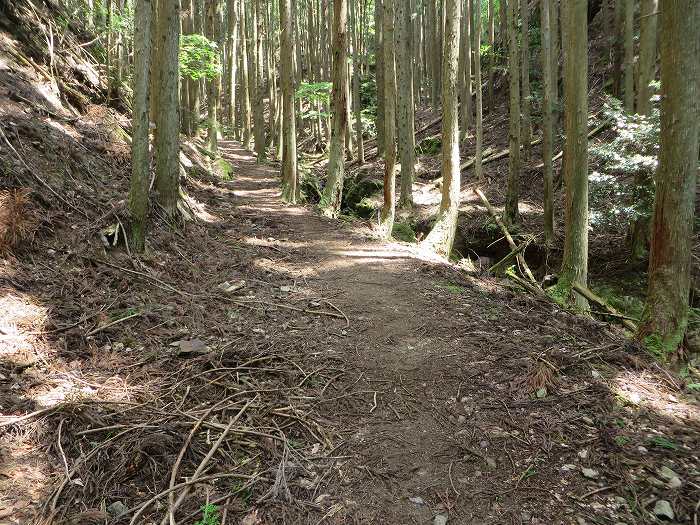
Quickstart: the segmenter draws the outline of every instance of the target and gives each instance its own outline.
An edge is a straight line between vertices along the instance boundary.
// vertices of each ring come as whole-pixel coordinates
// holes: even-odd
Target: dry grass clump
[[[11,251],[19,246],[21,242],[31,237],[36,229],[37,223],[36,218],[31,209],[30,190],[23,188],[18,188],[7,190],[0,190],[0,253],[6,253]]]

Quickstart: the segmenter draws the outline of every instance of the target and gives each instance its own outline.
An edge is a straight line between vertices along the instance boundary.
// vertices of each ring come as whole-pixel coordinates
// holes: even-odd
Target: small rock
[[[421,497],[417,496],[415,497],[409,497],[409,501],[417,505],[424,505],[424,501]]]
[[[683,484],[683,483],[679,477],[672,477],[668,482],[668,487],[672,489],[676,489],[680,488]]]
[[[435,516],[433,521],[433,525],[446,525],[448,520],[447,516],[442,514],[439,514]]]
[[[654,515],[662,519],[673,520],[675,516],[674,512],[669,502],[665,500],[658,500],[655,505],[653,511]]]
[[[638,446],[637,449],[640,454],[645,454],[649,451],[648,450],[646,447],[642,446]]]
[[[581,418],[583,422],[589,425],[593,425],[594,423],[593,419],[587,416],[584,416]]]
[[[126,513],[128,509],[125,504],[121,501],[115,501],[108,506],[106,510],[110,516],[116,517]]]
[[[593,469],[587,468],[582,468],[581,471],[584,477],[588,478],[589,479],[597,479],[599,475],[599,472]]]
[[[460,424],[464,424],[466,421],[466,416],[462,415],[459,415],[457,419],[457,422]]]
[[[663,466],[657,471],[660,476],[661,476],[667,480],[670,480],[675,477],[679,477],[679,475],[674,471],[668,467],[667,466]]]
[[[292,292],[294,289],[294,287],[292,286],[280,286],[280,291],[286,293]]]
[[[485,440],[483,440],[479,442],[481,448],[487,448],[489,446],[489,442]]]
[[[173,342],[170,346],[178,347],[177,355],[182,356],[205,354],[210,352],[210,349],[205,342],[199,339],[193,339],[189,340],[181,340]]]
[[[495,459],[491,457],[487,457],[486,460],[487,465],[491,468],[496,468],[497,464],[497,463]]]
[[[582,449],[582,450],[578,452],[578,457],[585,460],[588,456],[589,452],[588,449]]]
[[[566,464],[561,467],[561,469],[562,471],[567,472],[572,471],[577,469],[577,466],[573,464]]]
[[[219,284],[218,287],[220,290],[226,293],[232,293],[241,289],[245,287],[246,283],[245,280],[240,280],[232,283],[228,281]]]
[[[646,476],[646,480],[650,485],[655,486],[660,488],[664,487],[664,483],[660,480],[654,476]]]

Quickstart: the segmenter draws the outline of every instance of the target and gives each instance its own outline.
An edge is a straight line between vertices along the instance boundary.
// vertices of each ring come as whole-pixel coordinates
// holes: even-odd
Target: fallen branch
[[[517,252],[516,257],[519,264],[530,281],[539,289],[541,289],[525,260],[521,252],[519,254],[518,248],[505,225],[498,216],[490,203],[481,190],[475,187],[474,191],[484,204],[486,207],[489,213],[494,219],[500,228],[506,239],[512,251]]]
[[[510,252],[504,257],[490,267],[487,271],[491,274],[497,274],[505,271],[505,266],[514,258],[523,252],[530,243],[532,239],[531,238],[524,242],[515,249]]]
[[[629,329],[636,332],[638,326],[633,322],[607,303],[604,299],[600,297],[588,288],[578,283],[572,282],[572,289],[590,301],[597,304],[602,307],[614,317],[619,318],[624,326]]]

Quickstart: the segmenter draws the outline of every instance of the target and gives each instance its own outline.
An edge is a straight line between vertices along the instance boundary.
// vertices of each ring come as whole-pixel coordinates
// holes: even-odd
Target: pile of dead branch
[[[53,452],[64,470],[41,511],[48,523],[92,523],[107,519],[112,523],[192,523],[205,504],[217,505],[231,523],[239,523],[244,510],[274,499],[288,502],[313,500],[322,481],[332,466],[333,442],[316,421],[314,405],[338,373],[334,369],[306,370],[297,355],[277,353],[270,347],[250,354],[236,350],[233,343],[212,351],[200,341],[186,341],[179,344],[180,358],[170,358],[172,372],[134,369],[136,389],[121,392],[110,400],[74,399],[27,416],[0,421],[0,430],[11,432],[26,426],[48,430],[53,439]]]

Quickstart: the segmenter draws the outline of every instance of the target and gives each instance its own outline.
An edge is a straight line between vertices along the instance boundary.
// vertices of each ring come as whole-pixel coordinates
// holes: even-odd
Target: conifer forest
[[[589,525],[700,524],[700,0],[0,0],[0,525]]]

